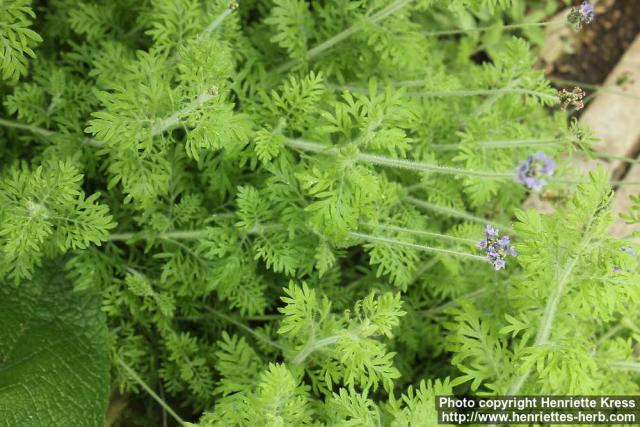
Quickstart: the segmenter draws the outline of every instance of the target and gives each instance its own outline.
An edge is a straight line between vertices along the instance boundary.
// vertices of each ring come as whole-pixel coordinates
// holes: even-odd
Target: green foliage
[[[266,24],[272,26],[274,30],[274,34],[270,39],[271,42],[275,43],[287,51],[290,57],[300,60],[305,58],[309,38],[312,32],[312,18],[308,8],[307,2],[300,0],[277,0],[273,9],[270,17],[265,20]]]
[[[43,255],[63,253],[71,249],[85,249],[94,244],[99,244],[107,238],[110,229],[115,227],[107,207],[97,203],[98,192],[86,198],[79,186],[83,176],[70,163],[60,162],[40,166],[32,171],[23,165],[11,169],[0,183],[0,242],[3,261],[4,273],[18,282],[22,279],[31,278],[34,268],[40,265]]]
[[[33,49],[42,39],[39,34],[29,28],[35,15],[31,7],[31,0],[8,0],[2,2],[2,10],[0,10],[0,42],[2,46],[0,49],[0,70],[2,79],[15,82],[22,76],[27,75],[28,57],[35,58],[36,55]]]
[[[556,109],[557,95],[535,63],[540,27],[505,28],[505,24],[531,24],[554,12],[560,2],[483,0],[305,1],[114,0],[109,2],[52,0],[34,17],[27,1],[5,1],[0,16],[0,40],[10,40],[2,52],[0,144],[0,273],[6,282],[0,292],[21,308],[38,289],[46,296],[62,289],[46,280],[60,265],[75,292],[69,311],[95,316],[95,309],[82,301],[98,301],[108,325],[108,339],[96,353],[112,355],[110,421],[115,426],[197,425],[206,426],[398,426],[435,425],[435,396],[445,394],[637,394],[638,375],[620,375],[620,369],[638,370],[634,350],[640,342],[637,244],[610,236],[612,187],[601,170],[586,179],[565,163],[563,154],[591,150],[592,136]],[[539,148],[558,162],[558,169],[539,196],[554,201],[554,214],[520,209],[530,192],[515,179],[515,167]],[[494,271],[477,244],[489,222],[511,237],[519,255],[508,259],[506,270]],[[42,390],[41,402],[58,402],[54,390]],[[105,389],[103,375],[86,381]],[[489,57],[482,63],[473,58],[480,49]],[[42,355],[57,346],[42,341]],[[49,361],[53,373],[64,359]],[[626,219],[638,222],[635,206]]]

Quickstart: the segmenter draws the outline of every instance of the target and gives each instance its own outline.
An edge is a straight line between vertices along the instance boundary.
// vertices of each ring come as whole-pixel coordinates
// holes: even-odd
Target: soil
[[[578,34],[575,43],[575,53],[564,55],[556,61],[550,76],[559,79],[577,81],[592,84],[602,84],[610,72],[615,66],[626,50],[640,32],[640,0],[601,0],[596,6],[596,17],[592,23],[585,26]],[[582,1],[576,0],[574,5],[579,5]]]

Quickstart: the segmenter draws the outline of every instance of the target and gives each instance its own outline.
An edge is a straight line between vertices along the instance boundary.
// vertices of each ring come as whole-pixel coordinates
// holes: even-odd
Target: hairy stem
[[[26,130],[32,133],[47,137],[52,135],[56,133],[55,132],[42,128],[32,125],[24,124],[14,121],[0,118],[0,125],[5,127]]]
[[[443,91],[431,91],[407,92],[405,96],[420,98],[439,97],[437,98],[448,97],[460,97],[483,96],[490,95],[513,94],[522,94],[534,96],[551,100],[557,100],[556,96],[541,92],[518,88],[498,88],[496,89],[459,90]]]
[[[206,36],[217,30],[218,28],[227,17],[233,13],[234,9],[228,7],[220,14],[203,30],[196,36],[196,39]],[[169,63],[177,63],[180,59],[180,55],[177,51],[171,59]]]
[[[427,36],[433,36],[454,35],[477,32],[481,32],[496,29],[510,30],[534,27],[542,27],[556,25],[561,25],[565,24],[566,20],[557,20],[555,21],[539,22],[502,25],[495,25],[479,27],[468,29],[455,29],[449,30],[427,31],[421,33]]]
[[[180,123],[182,117],[191,113],[196,110],[207,102],[216,97],[208,92],[203,92],[185,107],[156,123],[151,129],[152,136],[157,136],[163,133],[170,128]]]
[[[392,245],[409,247],[418,250],[433,253],[437,253],[463,257],[482,262],[487,262],[486,258],[482,256],[469,253],[446,249],[434,247],[402,241],[386,237],[366,234],[358,232],[349,232],[348,234],[352,237],[368,241],[388,244]]]
[[[628,158],[630,157],[612,155],[604,153],[595,153],[595,157],[610,160],[616,160],[620,161],[624,163],[635,164],[640,164],[640,159]],[[625,181],[620,181],[623,182]]]
[[[51,130],[28,124],[24,124],[19,122],[0,118],[0,126],[28,131],[34,134],[39,135],[45,137],[49,137],[53,136],[57,134],[57,132]],[[95,147],[100,147],[104,145],[104,143],[100,141],[96,140],[92,138],[85,137],[84,142],[88,145]]]
[[[207,229],[198,229],[194,230],[178,230],[155,234],[138,234],[134,232],[130,232],[114,233],[108,236],[107,241],[126,241],[135,237],[144,240],[155,238],[162,240],[194,240],[206,238],[209,232]],[[283,224],[266,224],[264,225],[256,226],[249,230],[239,230],[249,234],[258,234],[262,232],[275,230],[283,227]]]
[[[563,145],[575,141],[575,139],[566,137],[568,138],[527,139],[517,140],[483,141],[472,141],[465,143],[439,144],[433,144],[430,148],[435,151],[454,151],[460,149],[463,145],[476,147],[486,149],[515,148],[522,147],[529,147],[541,145]]]
[[[207,230],[178,230],[145,237],[141,235],[140,238],[147,238],[152,237],[160,239],[190,240],[204,238],[207,234]],[[114,233],[108,236],[107,241],[124,241],[129,240],[137,234],[133,232],[125,232],[123,233]]]
[[[508,86],[503,88],[487,89],[463,90],[424,91],[410,92],[406,92],[405,95],[410,97],[421,98],[438,97],[436,98],[453,97],[465,97],[510,94],[524,94],[552,100],[557,100],[557,96],[537,91],[520,88],[515,88]],[[370,91],[364,88],[350,85],[341,85],[327,84],[326,86],[335,90],[348,90],[355,93],[367,93]],[[424,85],[425,80],[412,80],[408,81],[393,82],[398,86],[403,87],[419,87]]]
[[[513,234],[514,234],[514,230],[510,226],[500,223],[462,211],[447,207],[434,204],[411,196],[407,196],[403,200],[424,209],[445,215],[483,224],[490,224],[505,230]]]
[[[571,85],[593,90],[597,93],[608,93],[621,96],[640,100],[640,96],[625,92],[611,89],[607,86],[597,85],[581,82],[556,78],[550,76],[546,78],[555,83],[563,85]]]
[[[470,170],[447,166],[443,166],[422,162],[407,160],[360,152],[356,156],[356,160],[363,162],[370,163],[378,165],[424,172],[431,172],[450,175],[465,176],[473,176],[500,180],[509,178],[513,178],[513,173],[506,173],[487,171]],[[289,147],[304,151],[320,153],[328,155],[336,156],[340,153],[337,148],[318,143],[294,139],[286,139],[285,144]]]
[[[469,244],[475,245],[479,242],[476,240],[465,238],[452,236],[439,233],[426,231],[422,230],[412,229],[392,225],[378,224],[371,224],[370,227],[379,229],[384,230],[393,231],[427,237],[431,237],[439,239],[447,240]]]
[[[636,361],[613,361],[608,364],[609,367],[616,369],[620,369],[630,371],[640,372],[640,362]]]
[[[343,335],[338,334],[332,336],[326,337],[317,341],[312,340],[292,359],[292,363],[297,365],[303,362],[312,353],[322,348],[335,344]]]

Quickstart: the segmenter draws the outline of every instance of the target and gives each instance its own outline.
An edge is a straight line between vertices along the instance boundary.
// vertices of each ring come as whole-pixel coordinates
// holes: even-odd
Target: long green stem
[[[402,199],[421,208],[448,216],[454,217],[478,223],[483,224],[490,224],[507,231],[513,234],[514,232],[510,226],[496,222],[492,220],[474,215],[467,212],[431,203],[411,196],[408,196]]]
[[[343,335],[338,334],[332,336],[326,337],[317,341],[312,341],[307,344],[292,360],[292,364],[299,364],[303,362],[310,354],[322,348],[335,344]]]
[[[20,123],[20,122],[0,118],[0,126],[28,131],[34,134],[39,135],[45,137],[49,137],[53,136],[57,134],[57,132],[47,129],[32,125]],[[95,147],[99,147],[103,146],[103,143],[99,141],[92,138],[85,137],[84,142],[88,145]]]
[[[228,6],[224,11],[217,16],[209,25],[196,36],[196,39],[199,39],[208,35],[216,31],[226,18],[233,13],[234,9]],[[171,59],[169,63],[177,63],[180,59],[180,55],[177,51]]]
[[[215,18],[198,36],[201,37],[209,34],[217,30],[217,29],[227,17],[233,13],[234,9],[228,6],[224,11]]]
[[[365,22],[359,22],[310,49],[307,53],[306,58],[307,60],[311,60],[363,29],[367,23],[374,24],[380,22],[386,18],[397,12],[414,0],[395,0],[395,1],[373,15]],[[299,62],[298,60],[292,60],[277,68],[276,72],[281,73],[287,71]]]
[[[0,125],[5,127],[26,130],[32,133],[40,135],[46,137],[53,135],[55,132],[42,128],[32,125],[24,124],[14,121],[0,118]]]
[[[207,234],[207,230],[177,230],[150,236],[146,236],[140,235],[141,238],[147,238],[152,237],[160,239],[189,240],[204,238]],[[114,233],[108,236],[107,241],[127,241],[137,235],[133,232],[125,232],[123,233]]]
[[[552,95],[545,93],[526,89],[514,88],[498,88],[494,89],[461,90],[441,91],[430,91],[408,92],[404,95],[411,97],[422,98],[436,97],[440,98],[445,97],[460,97],[483,96],[490,95],[513,94],[522,94],[534,96],[551,100],[558,100],[557,96]]]
[[[616,160],[620,161],[624,163],[635,164],[640,164],[640,159],[636,159],[623,156],[610,155],[605,153],[595,153],[595,157],[610,160]]]
[[[610,180],[609,183],[611,186],[618,187],[635,186],[640,185],[640,181]],[[548,180],[549,183],[566,184],[575,185],[580,184],[585,181],[564,179],[560,178],[552,178]]]
[[[404,233],[428,237],[432,237],[438,239],[448,240],[458,242],[475,245],[478,243],[478,240],[474,240],[466,238],[452,236],[439,233],[431,232],[422,230],[412,229],[392,225],[378,224],[373,225],[369,225],[373,228]]]
[[[607,86],[603,86],[570,80],[555,78],[550,76],[546,78],[555,83],[562,85],[571,85],[593,90],[598,93],[600,92],[614,94],[619,96],[626,97],[633,99],[640,100],[640,96],[625,92],[611,89]]]
[[[177,111],[164,119],[161,120],[154,125],[151,130],[152,136],[157,136],[163,133],[170,128],[180,123],[181,118],[186,115],[190,114],[209,101],[215,98],[215,96],[208,92],[204,92],[199,95],[185,107]]]
[[[372,242],[385,243],[391,245],[408,247],[414,249],[426,252],[443,254],[463,257],[477,261],[487,262],[486,258],[482,256],[469,253],[446,249],[434,247],[402,241],[386,237],[367,234],[356,232],[349,232],[348,234],[352,237]]]
[[[166,240],[194,240],[206,238],[209,232],[205,229],[198,229],[194,230],[178,230],[155,234],[140,234],[133,232],[114,233],[108,236],[107,241],[126,241],[135,237],[144,240],[155,238],[155,239]],[[257,234],[263,232],[282,228],[283,224],[266,224],[254,227],[249,230],[240,230],[243,232],[249,234]]]
[[[640,372],[640,362],[636,361],[613,361],[608,364],[609,367],[616,369],[618,369],[630,371]]]
[[[441,166],[429,163],[406,160],[360,152],[355,156],[358,161],[370,163],[378,165],[411,170],[461,176],[473,176],[500,180],[509,178],[513,178],[513,173],[505,173],[485,171],[470,170],[447,166]],[[285,144],[289,147],[304,151],[322,153],[328,155],[336,156],[340,153],[337,148],[313,142],[294,139],[286,139]]]
[[[119,358],[116,358],[118,362],[123,368],[143,389],[168,413],[182,426],[186,426],[186,422],[159,396],[155,393],[135,371],[127,364]]]
[[[452,151],[460,149],[463,145],[477,147],[485,149],[514,148],[523,147],[528,147],[540,145],[563,145],[574,141],[575,139],[567,137],[563,138],[530,139],[512,140],[486,141],[472,141],[464,143],[438,144],[435,144],[429,147],[435,151]]]
[[[558,20],[554,21],[540,22],[503,25],[495,25],[479,27],[468,29],[455,29],[449,30],[427,31],[423,32],[424,35],[429,36],[434,36],[453,35],[477,32],[481,32],[496,29],[510,30],[533,27],[542,27],[556,25],[561,25],[565,24],[566,20]]]
[[[557,96],[537,91],[536,91],[508,86],[503,88],[485,89],[460,90],[426,91],[410,92],[406,92],[405,95],[411,97],[420,98],[439,97],[437,98],[448,97],[465,97],[510,94],[524,94],[552,100],[557,100]],[[351,85],[342,85],[326,84],[327,87],[336,90],[348,90],[355,93],[369,93],[369,89],[364,88]],[[393,82],[396,86],[405,87],[419,87],[424,85],[424,80],[414,80],[408,81]]]

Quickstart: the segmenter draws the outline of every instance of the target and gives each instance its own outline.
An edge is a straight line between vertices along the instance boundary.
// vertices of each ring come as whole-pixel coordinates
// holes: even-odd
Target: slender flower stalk
[[[596,152],[595,155],[598,159],[599,158],[610,160],[615,160],[619,161],[623,163],[634,164],[640,164],[640,159],[636,159],[624,156],[619,156]]]
[[[131,232],[114,233],[108,236],[107,241],[125,241],[133,239],[140,240],[148,240],[152,239],[167,240],[193,240],[204,239],[209,235],[209,231],[206,229],[198,229],[194,230],[178,230],[155,234],[146,234]],[[258,234],[283,228],[283,224],[263,224],[265,225],[256,226],[249,230],[240,230],[248,234]]]
[[[356,160],[363,162],[379,165],[422,172],[430,172],[444,174],[448,175],[481,177],[491,179],[504,180],[512,177],[513,174],[488,171],[469,170],[465,169],[447,166],[441,166],[429,163],[406,160],[361,152],[356,155]],[[337,156],[339,153],[338,148],[318,143],[294,139],[286,139],[285,144],[289,147],[304,151],[322,153],[328,155]]]
[[[407,91],[406,96],[418,98],[433,98],[456,97],[465,97],[480,96],[510,94],[523,94],[545,99],[553,100],[557,99],[556,96],[537,91],[519,88],[496,88],[494,89],[457,90],[443,91],[430,91],[408,92]]]
[[[422,230],[412,229],[392,225],[380,224],[376,224],[369,227],[382,230],[392,231],[409,234],[420,236],[429,237],[437,239],[446,240],[463,243],[474,245],[476,245],[477,241],[472,239],[453,236],[443,234],[439,233],[426,231]]]
[[[472,146],[484,149],[505,149],[537,146],[554,145],[565,145],[576,141],[576,138],[565,137],[563,138],[523,139],[517,140],[476,141],[471,141],[463,143],[439,144],[430,145],[430,148],[435,151],[454,151],[458,150],[463,146]]]
[[[414,243],[406,242],[382,236],[376,236],[358,232],[349,232],[350,236],[355,238],[372,242],[390,244],[390,245],[403,246],[426,252],[457,256],[483,262],[487,261],[483,256],[472,254],[470,253],[428,246]]]
[[[592,84],[571,80],[567,80],[554,77],[550,76],[546,78],[552,82],[561,85],[565,85],[578,86],[583,88],[590,89],[594,92],[599,93],[607,93],[630,98],[640,100],[640,96],[625,92],[619,90],[611,89],[611,87],[618,87],[614,85],[610,86],[605,86]]]
[[[431,91],[426,91],[406,92],[405,96],[416,98],[434,98],[457,97],[470,97],[509,94],[523,94],[551,100],[557,100],[556,96],[546,93],[516,87],[506,86],[507,87],[488,89],[467,89],[453,90]],[[368,94],[370,89],[349,85],[344,85],[326,84],[327,87],[334,90],[348,90],[354,93],[361,93]],[[400,81],[393,84],[399,87],[420,87],[425,84],[425,80],[412,80],[410,81]]]
[[[640,372],[640,361],[630,360],[632,361],[617,361],[609,362],[608,365],[610,368],[623,370],[636,372]]]
[[[420,208],[438,213],[444,215],[469,221],[484,224],[491,224],[500,228],[509,231],[512,235],[515,232],[507,225],[495,222],[488,219],[471,214],[467,212],[431,203],[411,196],[407,196],[403,200]]]
[[[426,36],[442,36],[463,34],[488,31],[496,29],[507,30],[515,30],[534,27],[544,27],[558,25],[565,25],[565,20],[554,20],[556,21],[537,22],[501,25],[494,25],[478,27],[467,29],[454,29],[448,30],[424,31],[422,34]]]

